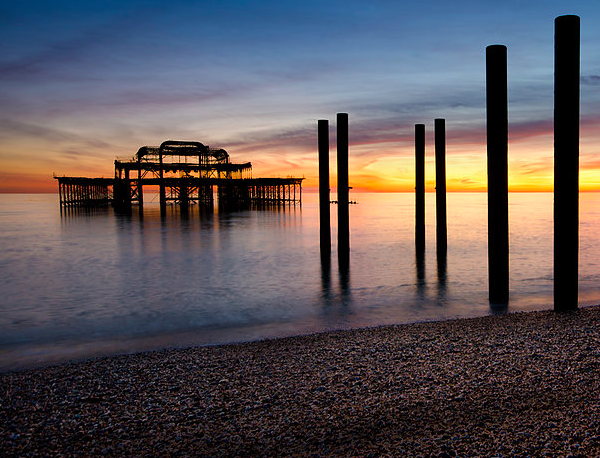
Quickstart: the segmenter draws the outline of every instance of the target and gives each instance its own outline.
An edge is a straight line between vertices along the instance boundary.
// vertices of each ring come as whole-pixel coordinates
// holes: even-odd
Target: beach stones
[[[534,312],[472,319],[344,331],[234,345],[144,353],[0,375],[0,442],[4,456],[263,456],[414,456],[431,457],[496,456],[596,456],[600,454],[600,376],[600,308],[585,308],[573,313]]]

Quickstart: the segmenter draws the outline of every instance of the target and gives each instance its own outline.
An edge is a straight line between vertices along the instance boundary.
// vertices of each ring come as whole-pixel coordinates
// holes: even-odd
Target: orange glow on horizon
[[[33,153],[17,154],[4,161],[4,169],[12,172],[0,172],[0,193],[57,193],[57,185],[51,174],[70,176],[110,177],[114,175],[113,161],[115,156],[133,156],[137,150],[134,146],[128,154],[100,152],[89,151],[71,158],[67,152],[49,151],[40,158]],[[349,181],[355,192],[414,192],[414,148],[411,137],[404,137],[396,141],[375,141],[350,144]],[[551,192],[553,188],[553,132],[535,127],[531,132],[518,132],[511,137],[509,145],[509,192]],[[251,143],[228,149],[232,162],[252,161],[252,177],[304,177],[303,186],[306,193],[318,189],[318,168],[316,148],[287,146],[277,143],[257,149]],[[486,145],[479,134],[454,132],[456,137],[447,139],[446,164],[446,186],[448,192],[487,192],[487,172]],[[582,123],[580,150],[580,188],[581,192],[600,191],[600,139],[593,123]],[[425,176],[427,193],[435,190],[435,166],[432,139],[427,138]],[[330,155],[330,187],[333,193],[336,187],[336,170],[335,145],[332,140]],[[23,145],[10,145],[12,150],[37,151],[30,142]]]

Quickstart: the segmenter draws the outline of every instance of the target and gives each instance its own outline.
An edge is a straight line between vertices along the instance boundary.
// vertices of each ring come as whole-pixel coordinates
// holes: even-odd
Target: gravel
[[[240,344],[145,353],[113,357],[32,370],[0,374],[0,456],[173,456],[246,457],[250,456],[463,457],[473,456],[600,457],[600,307],[590,307],[567,313],[535,312],[334,332]]]

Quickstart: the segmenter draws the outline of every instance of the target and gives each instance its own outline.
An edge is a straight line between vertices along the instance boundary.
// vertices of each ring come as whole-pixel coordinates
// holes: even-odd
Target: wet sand
[[[468,456],[600,456],[600,308],[592,307],[569,313],[536,312],[335,332],[241,344],[135,354],[0,375],[0,448],[4,456],[205,456],[210,457],[261,456],[433,456],[437,457]]]

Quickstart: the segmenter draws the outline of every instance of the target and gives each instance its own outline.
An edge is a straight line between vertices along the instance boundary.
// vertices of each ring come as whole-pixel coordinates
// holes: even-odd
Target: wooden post
[[[330,210],[329,164],[329,127],[328,120],[318,120],[318,142],[319,176],[319,204],[320,226],[320,245],[321,255],[330,255],[331,249]]]
[[[508,110],[507,87],[507,48],[503,45],[491,45],[486,48],[486,88],[487,110],[487,164],[488,186],[488,263],[489,285],[489,302],[496,304],[509,303],[509,241],[508,200]]]
[[[349,257],[349,180],[348,165],[348,113],[337,113],[337,183],[338,205],[338,256]]]
[[[555,90],[554,115],[554,310],[559,311],[572,310],[578,308],[578,290],[579,186],[579,139],[580,67],[580,17],[572,15],[556,17],[555,22]]]
[[[415,244],[418,252],[425,250],[425,124],[416,124],[415,127]]]
[[[445,119],[435,119],[434,124],[435,146],[436,185],[436,239],[438,252],[447,250],[447,236],[446,193],[445,148]]]

